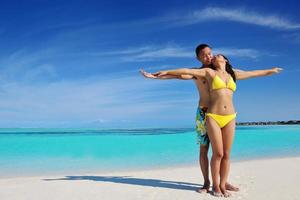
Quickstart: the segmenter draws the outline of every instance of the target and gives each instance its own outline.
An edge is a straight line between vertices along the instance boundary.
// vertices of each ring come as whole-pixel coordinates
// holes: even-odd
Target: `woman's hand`
[[[281,68],[275,67],[271,69],[271,73],[274,74],[275,73],[276,74],[280,73],[283,69]]]
[[[260,70],[244,71],[235,71],[236,75],[236,79],[239,80],[247,79],[252,78],[264,76],[269,76],[271,75],[280,73],[283,69],[278,67],[274,67],[274,68],[264,70]]]

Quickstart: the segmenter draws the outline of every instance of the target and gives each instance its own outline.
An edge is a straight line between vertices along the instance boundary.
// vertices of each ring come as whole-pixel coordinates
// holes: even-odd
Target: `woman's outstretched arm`
[[[271,69],[261,70],[244,71],[235,71],[236,79],[239,80],[247,79],[257,77],[263,76],[267,76],[280,73],[283,69],[281,68],[275,67]]]

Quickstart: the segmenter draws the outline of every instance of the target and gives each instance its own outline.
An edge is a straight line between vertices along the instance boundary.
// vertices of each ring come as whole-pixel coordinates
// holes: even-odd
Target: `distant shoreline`
[[[288,121],[276,121],[260,122],[239,122],[235,124],[241,126],[257,125],[298,125],[300,124],[300,120],[290,120]]]

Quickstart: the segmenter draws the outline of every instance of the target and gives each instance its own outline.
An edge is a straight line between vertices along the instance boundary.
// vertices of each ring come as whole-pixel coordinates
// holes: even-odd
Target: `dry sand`
[[[0,179],[0,200],[98,200],[128,200],[141,199],[146,200],[150,199],[161,200],[171,200],[180,199],[184,200],[195,199],[196,200],[219,199],[209,194],[201,194],[194,191],[198,188],[202,186],[203,180],[198,166],[191,166],[187,167],[176,167],[150,170],[106,173],[80,174],[66,174],[51,176],[47,175],[43,176],[29,177],[4,178]],[[280,200],[284,199],[289,200],[300,200],[300,169],[300,157],[294,157],[292,158],[285,158],[254,160],[249,161],[233,162],[231,166],[230,182],[240,187],[240,192],[232,192],[232,197],[227,199],[256,200]]]

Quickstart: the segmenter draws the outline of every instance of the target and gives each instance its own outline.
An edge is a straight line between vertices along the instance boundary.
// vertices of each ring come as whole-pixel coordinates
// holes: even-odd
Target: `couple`
[[[227,180],[229,175],[230,161],[230,153],[233,142],[235,130],[236,114],[232,100],[233,94],[236,89],[236,80],[246,79],[261,76],[271,75],[280,72],[282,68],[275,68],[263,70],[244,71],[233,69],[226,57],[222,55],[213,56],[211,47],[206,44],[201,44],[196,49],[196,57],[202,64],[201,68],[186,69],[188,68],[162,71],[152,74],[141,70],[142,75],[147,78],[158,79],[179,79],[186,80],[193,79],[198,89],[200,97],[197,111],[196,122],[196,127],[198,135],[198,141],[200,144],[200,151],[199,160],[201,169],[204,179],[204,186],[197,191],[200,192],[208,192],[210,187],[208,153],[209,143],[211,143],[213,153],[211,158],[212,188],[212,195],[219,197],[230,197],[229,191],[238,191],[239,189],[228,183]]]

